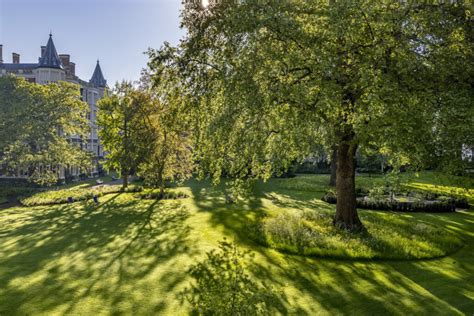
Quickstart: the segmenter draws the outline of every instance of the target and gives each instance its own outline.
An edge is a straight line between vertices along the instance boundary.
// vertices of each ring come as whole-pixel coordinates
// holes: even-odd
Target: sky
[[[165,40],[176,45],[185,32],[179,28],[179,19],[181,0],[0,0],[0,44],[3,44],[3,61],[10,64],[12,52],[20,53],[22,63],[36,63],[40,54],[40,46],[46,45],[51,30],[58,54],[70,54],[72,62],[76,63],[76,74],[83,80],[90,80],[98,58],[109,87],[117,81],[126,80],[137,80],[148,59],[143,53],[149,48],[160,48]]]

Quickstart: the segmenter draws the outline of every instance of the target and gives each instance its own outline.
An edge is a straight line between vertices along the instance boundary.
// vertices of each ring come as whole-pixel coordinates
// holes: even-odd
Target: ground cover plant
[[[272,314],[323,315],[346,314],[414,314],[419,315],[442,314],[470,314],[474,308],[474,216],[472,209],[446,214],[399,213],[395,214],[370,211],[361,211],[364,222],[382,221],[378,225],[398,225],[402,236],[393,235],[393,240],[381,240],[392,246],[412,233],[422,255],[434,250],[425,248],[434,240],[424,241],[417,234],[434,230],[461,240],[462,248],[444,257],[430,260],[406,260],[402,261],[322,258],[289,254],[262,245],[254,240],[250,230],[263,218],[277,218],[279,214],[310,211],[329,214],[334,212],[334,206],[320,201],[324,191],[305,191],[280,188],[284,183],[272,178],[268,183],[257,185],[252,195],[228,205],[221,187],[213,188],[206,182],[189,181],[177,189],[187,194],[189,198],[156,201],[136,198],[136,193],[120,192],[103,196],[98,206],[89,201],[56,205],[7,208],[0,212],[0,314],[12,315],[21,314],[49,315],[134,314],[155,314],[172,315],[189,313],[194,307],[185,300],[181,300],[181,293],[196,281],[188,272],[191,267],[206,262],[206,253],[218,248],[219,242],[225,237],[236,244],[240,252],[251,251],[254,255],[253,262],[243,259],[249,278],[256,284],[264,283],[275,290]],[[422,176],[415,181],[438,185],[430,180],[430,175]],[[458,190],[467,179],[444,186]],[[312,176],[317,183],[327,176]],[[398,250],[411,249],[415,246],[406,244]],[[371,181],[370,177],[357,177],[362,181]],[[377,237],[369,224],[367,230]],[[280,181],[296,181],[298,177]]]

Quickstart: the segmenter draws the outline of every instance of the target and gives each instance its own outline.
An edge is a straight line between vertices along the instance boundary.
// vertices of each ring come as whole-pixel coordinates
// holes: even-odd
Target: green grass
[[[392,259],[401,260],[434,258],[444,256],[457,250],[463,245],[462,241],[452,233],[425,220],[414,218],[408,214],[400,214],[389,212],[361,212],[360,216],[365,225],[366,231],[359,233],[350,233],[336,229],[332,224],[333,211],[317,210],[307,210],[303,211],[296,210],[289,212],[280,212],[277,216],[264,219],[257,227],[255,234],[257,240],[268,246],[285,252],[304,255],[345,259]]]
[[[253,196],[236,204],[228,205],[222,192],[203,183],[192,181],[178,189],[191,197],[185,199],[156,201],[136,199],[133,193],[110,194],[101,198],[101,205],[97,207],[89,202],[47,206],[9,208],[0,211],[0,315],[94,315],[122,314],[145,315],[158,314],[181,315],[190,312],[189,304],[180,300],[180,293],[191,281],[187,271],[190,266],[204,259],[206,252],[217,247],[218,241],[225,237],[236,241],[241,249],[254,251],[255,255],[254,264],[248,267],[252,278],[264,281],[275,288],[280,295],[274,307],[279,314],[314,315],[349,314],[353,315],[382,314],[424,315],[435,314],[471,314],[474,310],[474,214],[472,210],[446,214],[395,214],[372,211],[361,211],[361,216],[371,232],[372,220],[418,224],[424,223],[462,240],[463,246],[459,251],[440,259],[405,261],[340,260],[306,257],[287,254],[261,246],[252,239],[249,230],[265,214],[271,217],[283,212],[311,210],[323,213],[333,211],[334,207],[320,201],[326,177],[313,176],[320,187],[305,191],[286,186],[283,181],[298,181],[299,179],[272,180],[266,184],[259,185]],[[460,188],[462,183],[442,184],[449,189]],[[432,184],[429,176],[417,179],[419,183]],[[369,177],[361,179],[370,183]]]

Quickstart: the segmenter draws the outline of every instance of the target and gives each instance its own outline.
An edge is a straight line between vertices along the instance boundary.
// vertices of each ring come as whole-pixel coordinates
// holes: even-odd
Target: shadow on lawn
[[[42,211],[31,209],[19,209],[25,211],[26,215],[21,214],[11,223],[14,228],[7,227],[0,232],[0,237],[7,241],[0,251],[0,267],[4,268],[0,276],[0,314],[28,313],[27,305],[35,306],[35,312],[69,314],[81,309],[81,304],[92,297],[99,298],[101,303],[110,304],[104,307],[113,313],[158,312],[166,307],[162,298],[151,295],[153,299],[145,295],[149,281],[171,289],[186,278],[185,272],[174,271],[173,275],[157,276],[152,274],[156,266],[168,262],[175,256],[190,252],[188,240],[189,228],[184,222],[190,214],[178,203],[169,203],[165,204],[155,201],[144,202],[131,199],[125,199],[117,194],[98,207],[92,204],[77,203],[48,208]],[[121,304],[125,300],[131,304],[127,305]],[[1,297],[8,298],[5,302]]]
[[[196,186],[192,187],[196,205],[202,211],[211,212],[211,225],[223,225],[225,230],[237,238],[239,244],[253,248],[261,259],[250,270],[257,278],[284,290],[279,297],[278,310],[284,314],[311,315],[320,313],[324,310],[330,314],[442,314],[471,313],[474,309],[474,233],[474,212],[447,214],[423,214],[426,220],[446,228],[464,239],[465,247],[452,256],[441,259],[409,262],[376,262],[310,258],[293,255],[282,254],[258,245],[250,239],[244,228],[254,223],[262,213],[262,198],[270,199],[276,205],[283,208],[308,209],[334,209],[320,204],[318,193],[304,193],[282,189],[270,190],[260,189],[247,202],[234,205],[227,205],[222,190]],[[408,213],[399,216],[414,216]]]
[[[258,278],[283,287],[294,287],[294,292],[285,298],[290,314],[307,315],[321,313],[321,309],[331,314],[414,314],[418,315],[439,314],[470,314],[474,309],[474,239],[472,235],[465,238],[465,247],[455,254],[442,259],[407,262],[353,262],[340,260],[311,258],[281,254],[264,249],[258,253],[265,258],[254,268],[253,272]],[[439,224],[462,226],[466,231],[473,231],[474,225],[467,220],[474,217],[473,211],[455,216],[440,216]],[[303,301],[302,297],[306,297],[306,302]],[[304,309],[299,306],[309,307]]]

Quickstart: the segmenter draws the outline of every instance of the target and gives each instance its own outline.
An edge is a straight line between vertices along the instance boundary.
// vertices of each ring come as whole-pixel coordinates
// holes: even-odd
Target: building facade
[[[40,84],[46,84],[51,82],[66,81],[74,83],[79,85],[82,100],[88,103],[90,110],[88,116],[91,132],[87,141],[84,141],[77,137],[72,137],[71,141],[88,150],[93,153],[95,160],[94,167],[87,172],[87,176],[97,176],[99,172],[100,166],[98,162],[103,156],[103,150],[98,137],[96,120],[97,118],[97,101],[104,96],[108,85],[106,83],[98,60],[94,71],[90,80],[86,81],[79,78],[75,73],[75,63],[71,61],[69,54],[58,54],[50,33],[46,46],[41,46],[41,52],[37,63],[20,63],[20,54],[12,53],[12,63],[7,63],[3,61],[3,45],[0,45],[0,77],[11,74],[25,78],[29,82]],[[69,167],[60,169],[60,178],[73,178],[78,176],[82,173],[77,167]],[[2,174],[3,177],[22,177],[27,176],[22,170],[18,170],[16,174]]]

